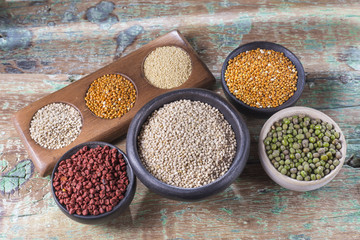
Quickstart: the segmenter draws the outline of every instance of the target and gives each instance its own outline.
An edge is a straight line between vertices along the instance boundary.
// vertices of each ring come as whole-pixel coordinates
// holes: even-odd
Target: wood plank
[[[35,170],[23,145],[10,120],[13,113],[33,102],[60,89],[123,56],[127,55],[157,37],[174,29],[179,29],[208,67],[217,80],[212,90],[224,96],[220,84],[220,70],[226,56],[240,44],[258,40],[271,41],[285,46],[300,58],[307,74],[307,82],[303,93],[297,105],[312,107],[324,112],[336,121],[344,133],[347,141],[347,158],[353,166],[360,167],[360,107],[358,102],[360,91],[360,2],[356,0],[322,0],[313,2],[273,0],[212,1],[208,0],[192,1],[91,1],[60,0],[56,1],[0,1],[0,218],[0,239],[66,238],[111,239],[115,238],[194,239],[358,239],[360,234],[359,221],[359,168],[344,166],[337,177],[320,190],[304,193],[293,192],[277,186],[263,171],[257,156],[257,144],[259,131],[266,120],[242,113],[251,134],[251,149],[249,161],[242,175],[225,191],[208,199],[193,203],[172,201],[152,193],[139,182],[134,200],[127,211],[122,216],[108,224],[92,226],[78,224],[64,217],[51,198],[49,177],[41,177]],[[125,136],[112,142],[124,151],[126,143]],[[99,3],[105,4],[108,10],[96,8]]]
[[[173,31],[154,40],[130,54],[117,60],[110,64],[55,92],[50,94],[20,110],[14,114],[13,121],[18,132],[33,161],[38,172],[43,176],[49,175],[59,158],[69,150],[79,144],[90,141],[103,141],[108,142],[126,134],[128,126],[135,115],[148,101],[161,94],[182,88],[201,87],[209,87],[215,82],[215,78],[207,68],[201,61],[189,44],[178,31]],[[60,102],[72,105],[79,111],[82,119],[81,131],[78,137],[68,145],[58,149],[48,149],[41,146],[31,138],[29,127],[35,113],[41,108],[55,102]],[[100,77],[107,74],[121,74],[127,78],[133,83],[136,90],[136,100],[133,107],[125,114],[119,118],[111,119],[103,119],[93,114],[86,105],[84,98],[91,83]],[[153,86],[145,79],[143,71],[143,64],[144,60],[149,53],[158,47],[164,46],[177,46],[184,50],[189,56],[192,66],[192,71],[189,77],[181,86],[170,89],[161,89]]]

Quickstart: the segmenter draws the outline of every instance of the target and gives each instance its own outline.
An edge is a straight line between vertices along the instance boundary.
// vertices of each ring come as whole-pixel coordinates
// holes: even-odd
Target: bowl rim
[[[59,208],[68,216],[73,219],[75,219],[81,222],[92,221],[97,220],[108,217],[108,216],[113,214],[123,207],[129,205],[133,198],[133,194],[136,187],[136,178],[129,162],[127,155],[120,149],[114,145],[106,142],[98,141],[88,141],[90,142],[85,142],[77,145],[72,148],[65,153],[57,162],[52,172],[51,177],[51,191],[54,199]],[[121,153],[126,163],[127,168],[126,170],[129,181],[124,197],[112,210],[98,215],[86,215],[70,214],[68,210],[61,204],[55,194],[55,190],[53,184],[54,175],[60,163],[61,162],[67,159],[84,147],[84,146],[88,146],[90,149],[99,146],[103,147],[108,146],[112,149],[114,148],[117,149],[118,153]],[[89,145],[93,145],[93,147],[89,147]]]
[[[347,146],[344,134],[343,133],[338,125],[334,120],[324,113],[318,110],[312,108],[306,107],[297,106],[287,108],[280,111],[271,116],[265,123],[262,128],[259,136],[258,145],[258,150],[261,164],[263,168],[270,178],[277,183],[283,187],[292,190],[301,192],[306,191],[314,190],[320,188],[328,183],[338,174],[342,167],[345,161],[346,155]],[[340,133],[340,138],[342,146],[341,150],[342,156],[340,160],[340,164],[333,170],[327,175],[319,180],[305,181],[300,181],[289,177],[284,175],[277,171],[270,161],[266,154],[265,147],[263,142],[270,128],[274,122],[289,116],[297,115],[299,114],[305,114],[306,116],[313,117],[310,115],[315,114],[322,120],[333,125],[336,130]]]
[[[289,107],[293,105],[297,102],[301,95],[304,89],[305,83],[305,71],[301,61],[297,58],[295,54],[285,47],[279,44],[271,42],[265,41],[254,41],[241,45],[233,50],[226,58],[222,66],[221,73],[221,84],[227,98],[238,107],[248,110],[254,113],[258,113],[271,114],[283,109]],[[228,66],[229,59],[232,59],[241,53],[249,50],[253,50],[258,48],[272,50],[283,53],[292,62],[296,68],[298,73],[297,89],[291,97],[285,102],[281,105],[274,108],[261,108],[251,107],[235,97],[229,90],[225,80],[225,73]]]
[[[228,187],[242,172],[248,159],[250,147],[250,138],[248,128],[240,115],[233,106],[224,99],[212,91],[196,88],[187,88],[168,92],[153,99],[140,109],[133,119],[128,129],[126,146],[130,163],[136,175],[145,186],[162,196],[173,199],[189,201],[198,200],[215,194],[223,190],[224,186]],[[142,163],[137,150],[137,137],[141,129],[143,124],[151,114],[165,104],[183,99],[188,99],[194,101],[200,101],[208,104],[216,108],[221,112],[232,127],[236,136],[237,144],[237,150],[233,161],[227,173],[220,177],[212,183],[202,186],[194,188],[183,188],[167,184],[159,180],[146,170]],[[220,103],[221,108],[214,106],[214,102]],[[233,120],[231,121],[224,115],[229,115]],[[239,141],[239,138],[244,140]]]

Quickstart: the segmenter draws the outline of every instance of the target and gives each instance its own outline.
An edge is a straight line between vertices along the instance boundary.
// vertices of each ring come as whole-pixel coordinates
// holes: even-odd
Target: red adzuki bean
[[[61,162],[54,176],[53,182],[53,186],[55,190],[55,195],[61,204],[68,210],[70,214],[87,215],[98,215],[112,210],[119,202],[123,198],[129,181],[126,172],[126,163],[123,158],[122,154],[118,154],[117,148],[111,149],[107,146],[103,147],[98,146],[91,149],[85,146],[69,158]]]

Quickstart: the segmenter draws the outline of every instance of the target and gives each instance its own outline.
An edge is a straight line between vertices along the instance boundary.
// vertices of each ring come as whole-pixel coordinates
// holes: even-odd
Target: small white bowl
[[[346,151],[347,147],[346,142],[344,135],[339,127],[334,120],[325,114],[317,110],[311,108],[303,107],[290,107],[280,111],[276,113],[267,120],[263,126],[259,136],[258,149],[261,163],[265,171],[271,179],[281,186],[288,189],[295,191],[303,192],[317,189],[327,184],[338,174],[344,163],[346,155]],[[342,146],[340,151],[342,155],[342,159],[339,159],[340,163],[338,166],[327,175],[319,180],[305,181],[300,181],[287,176],[280,173],[273,165],[267,156],[264,141],[271,127],[275,122],[280,120],[286,117],[294,116],[295,115],[304,114],[311,118],[315,118],[320,119],[324,121],[333,125],[336,131],[340,133],[340,139]]]

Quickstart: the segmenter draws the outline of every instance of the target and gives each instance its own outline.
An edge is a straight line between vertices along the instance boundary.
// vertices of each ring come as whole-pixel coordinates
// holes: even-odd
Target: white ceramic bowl
[[[346,155],[346,151],[347,147],[344,135],[339,127],[334,120],[325,114],[317,110],[311,108],[303,107],[292,107],[281,110],[269,118],[265,123],[260,133],[258,147],[259,155],[261,163],[265,171],[271,179],[281,186],[288,189],[301,192],[314,190],[320,188],[328,183],[338,174],[344,163]],[[322,120],[333,125],[336,131],[340,133],[340,139],[342,146],[340,151],[342,154],[342,158],[338,160],[341,162],[338,166],[327,175],[319,180],[307,181],[301,181],[294,179],[282,174],[273,166],[266,153],[264,141],[271,127],[275,122],[280,120],[286,117],[294,116],[294,115],[304,114],[312,118],[317,118]]]

